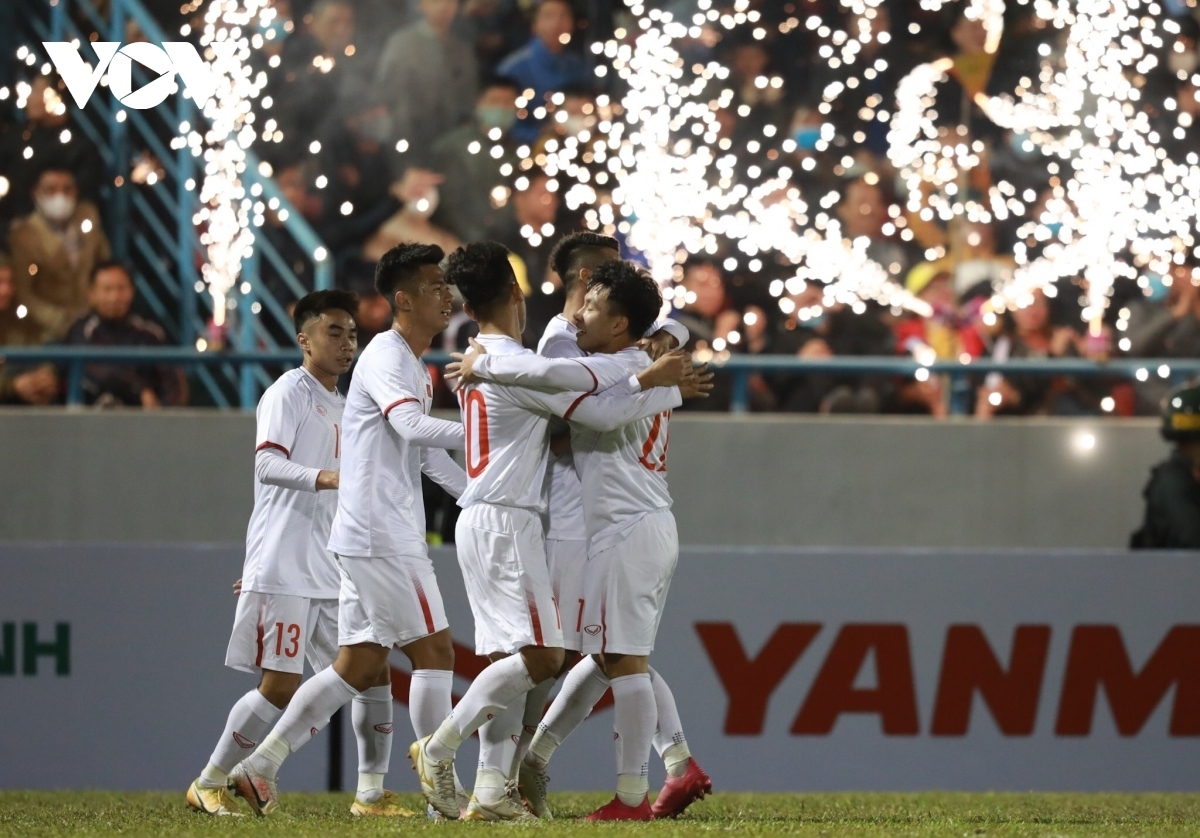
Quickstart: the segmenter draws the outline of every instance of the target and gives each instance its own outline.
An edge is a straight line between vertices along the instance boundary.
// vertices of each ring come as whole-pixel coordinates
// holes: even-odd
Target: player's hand
[[[714,373],[708,371],[708,364],[703,364],[693,367],[689,365],[689,369],[679,386],[681,395],[684,399],[697,398],[708,398],[713,387]]]
[[[242,589],[242,578],[238,578],[232,586],[233,592],[235,596],[240,596]]]
[[[57,377],[52,367],[42,367],[35,370],[15,376],[12,380],[13,391],[23,402],[33,405],[46,405],[53,401],[58,391],[58,384]]]
[[[691,360],[688,354],[680,350],[674,350],[662,356],[637,376],[643,391],[656,387],[665,387],[678,386],[683,380],[691,366]]]
[[[667,353],[677,348],[678,342],[675,336],[664,330],[660,330],[648,338],[644,338],[638,341],[637,346],[650,356],[652,360],[657,360]]]
[[[318,475],[316,481],[316,488],[318,491],[325,490],[335,490],[339,488],[339,479],[340,471],[321,470]]]
[[[161,404],[156,394],[153,390],[146,388],[141,391],[140,399],[143,409],[154,410],[161,408]]]
[[[473,373],[475,362],[480,355],[486,354],[486,348],[473,338],[469,338],[470,350],[465,353],[451,353],[451,357],[456,360],[446,366],[445,376],[446,380],[457,380],[459,386],[464,386],[480,380]]]

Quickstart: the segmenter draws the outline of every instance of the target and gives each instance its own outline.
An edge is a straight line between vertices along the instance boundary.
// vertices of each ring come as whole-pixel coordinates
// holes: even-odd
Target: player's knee
[[[563,658],[563,662],[559,669],[558,674],[559,677],[564,676],[581,660],[582,656],[580,652],[572,650],[564,650]]]
[[[373,644],[361,644],[356,646],[342,647],[334,664],[334,670],[350,687],[360,692],[376,685],[382,668],[386,668],[387,649]]]
[[[564,652],[562,648],[527,647],[522,650],[522,656],[531,679],[537,684],[556,676],[563,665]]]
[[[270,703],[278,709],[282,709],[286,707],[299,687],[302,680],[302,675],[265,670],[262,675],[258,689],[261,695]]]
[[[414,670],[419,669],[444,670],[453,670],[454,662],[454,653],[453,640],[449,630],[442,630],[405,646],[400,649],[409,659]]]

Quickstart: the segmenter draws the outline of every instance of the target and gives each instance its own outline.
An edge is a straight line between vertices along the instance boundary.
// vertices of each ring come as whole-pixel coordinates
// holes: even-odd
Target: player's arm
[[[544,393],[534,390],[509,388],[508,394],[516,401],[529,409],[557,416],[592,430],[606,432],[679,406],[683,402],[680,390],[675,387],[661,387],[639,393],[626,385],[597,394],[583,393]]]
[[[441,486],[455,498],[459,498],[465,490],[467,485],[467,475],[459,465],[443,450],[439,448],[430,448],[421,450],[421,468],[424,473]]]
[[[675,320],[665,319],[656,322],[648,329],[643,338],[637,345],[655,361],[668,352],[686,346],[690,338],[690,333],[686,326]]]
[[[290,461],[283,451],[275,448],[262,448],[256,453],[255,464],[255,476],[260,483],[301,491],[312,492],[328,489],[338,489],[338,472],[306,467]]]
[[[545,392],[595,392],[606,389],[628,378],[628,372],[620,363],[605,356],[590,356],[586,358],[547,358],[535,354],[495,355],[469,353],[465,355],[457,371],[462,373],[463,380],[468,381],[470,377],[508,386],[536,389]],[[453,370],[447,367],[447,378]]]
[[[419,363],[396,352],[397,363],[382,365],[372,365],[364,369],[362,364],[355,374],[361,378],[364,388],[382,412],[383,417],[408,444],[428,447],[460,449],[465,448],[465,436],[462,424],[427,416],[424,412],[422,403],[405,377],[406,368],[412,373],[411,364]]]
[[[297,436],[300,418],[310,406],[303,394],[293,389],[272,386],[262,395],[256,414],[256,437],[255,476],[260,483],[306,492],[337,488],[337,473],[304,466],[290,460]]]

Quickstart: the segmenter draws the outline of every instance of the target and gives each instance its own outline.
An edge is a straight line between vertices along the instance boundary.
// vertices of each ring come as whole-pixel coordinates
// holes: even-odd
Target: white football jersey
[[[467,488],[458,501],[463,509],[480,502],[524,508],[542,514],[546,508],[543,489],[549,453],[548,426],[551,417],[566,412],[581,395],[604,390],[629,378],[627,367],[610,356],[595,356],[578,360],[560,371],[565,380],[574,377],[586,390],[580,392],[547,394],[485,380],[460,388],[458,393],[466,435]],[[486,375],[488,366],[498,358],[506,358],[509,375],[530,384],[530,378],[551,370],[553,365],[508,336],[480,334],[477,338],[487,352],[477,363],[479,371]]]
[[[545,491],[548,510],[547,539],[566,540],[583,540],[587,538],[581,483],[575,466],[573,450],[557,457],[552,455],[546,477]],[[586,356],[577,343],[577,327],[561,313],[550,320],[538,345],[538,353],[546,357],[581,358]],[[661,330],[670,332],[681,347],[688,343],[690,335],[685,326],[676,320],[657,321],[647,332],[647,337]],[[556,433],[558,422],[552,422],[551,433]]]
[[[255,481],[254,506],[247,532],[247,549],[243,572],[243,591],[322,599],[337,598],[340,585],[339,572],[327,546],[337,503],[337,491],[304,491]],[[311,373],[300,367],[286,372],[265,391],[257,407],[256,452],[265,448],[278,449],[294,463],[313,469],[339,471],[341,424],[346,400],[340,393],[328,391]]]
[[[353,557],[427,556],[426,525],[421,484],[421,474],[425,448],[409,444],[387,420],[392,410],[415,402],[427,414],[431,407],[433,395],[432,380],[425,365],[415,356],[405,339],[391,328],[373,338],[361,354],[347,395],[342,436],[342,464],[336,514],[328,546],[337,555]]]
[[[592,556],[619,543],[629,531],[632,524],[651,512],[671,508],[672,503],[666,479],[670,408],[608,431],[595,431],[572,421],[572,445],[574,466],[579,474],[588,542],[588,555]],[[633,374],[650,364],[649,356],[634,346],[609,356],[622,361]],[[677,399],[679,390],[671,388]]]

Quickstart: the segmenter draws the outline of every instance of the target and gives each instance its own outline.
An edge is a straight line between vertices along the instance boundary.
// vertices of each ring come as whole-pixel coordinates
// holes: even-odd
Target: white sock
[[[555,750],[588,716],[609,687],[609,681],[593,657],[589,656],[584,658],[569,671],[557,696],[539,726],[524,760],[544,770]]]
[[[358,747],[359,799],[365,803],[373,803],[383,795],[383,777],[388,773],[393,736],[393,702],[390,685],[379,685],[368,689],[355,696],[352,703],[352,721]]]
[[[433,734],[441,723],[450,715],[452,707],[452,694],[453,672],[448,670],[419,669],[412,672],[409,694],[409,709],[412,726],[417,740]]]
[[[328,667],[301,685],[273,731],[264,740],[251,758],[251,767],[270,778],[274,778],[287,755],[299,749],[327,725],[333,713],[356,696],[358,692],[342,679],[332,667]]]
[[[256,747],[278,719],[283,711],[272,704],[255,688],[242,696],[230,711],[224,732],[200,778],[200,786],[214,788],[226,786],[228,774],[246,755],[248,751]]]
[[[546,709],[546,704],[550,693],[556,683],[556,679],[551,678],[534,687],[526,696],[521,728],[509,775],[510,779],[514,779],[518,777],[519,766],[528,750],[534,736],[537,732],[539,724]]]
[[[476,731],[489,717],[497,714],[521,698],[535,686],[520,654],[491,663],[476,679],[455,708],[434,734],[427,747],[427,754],[434,760],[451,759],[463,739]]]
[[[657,718],[654,699],[654,692],[649,674],[640,673],[612,679],[611,684],[614,696],[614,731],[619,744],[617,797],[628,806],[639,806],[648,792],[648,764]]]
[[[517,747],[525,703],[519,699],[484,723],[479,729],[480,749],[478,768],[474,789],[474,794],[480,803],[488,804],[497,802],[505,793],[504,786],[510,775]]]
[[[691,756],[683,731],[677,707],[671,689],[662,676],[652,668],[649,671],[657,711],[658,725],[654,738],[654,747],[665,763],[667,772],[671,777],[679,777],[684,774]]]

